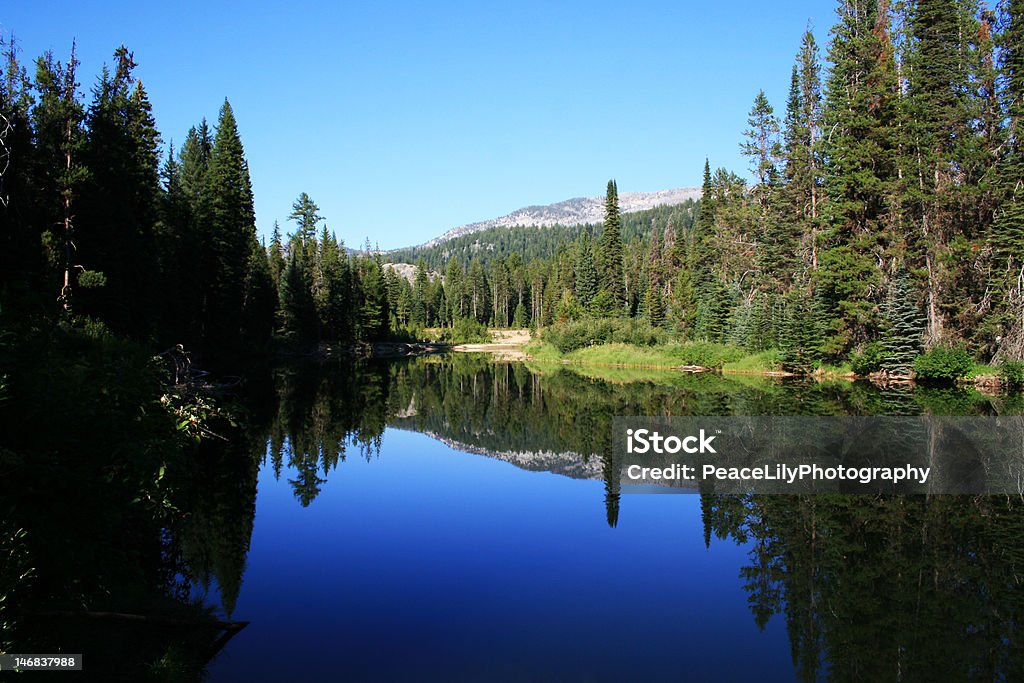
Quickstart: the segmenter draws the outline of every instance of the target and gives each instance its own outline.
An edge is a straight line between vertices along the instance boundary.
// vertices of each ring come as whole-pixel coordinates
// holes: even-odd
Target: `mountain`
[[[511,227],[538,227],[587,225],[599,223],[603,220],[605,196],[571,198],[551,205],[525,207],[501,217],[456,227],[413,249],[423,249],[435,246],[454,238],[494,228]],[[648,192],[624,192],[619,195],[620,210],[622,214],[632,213],[660,206],[672,206],[700,198],[701,188],[678,188]]]
[[[486,265],[493,260],[516,254],[525,262],[535,259],[549,259],[584,234],[596,237],[600,235],[604,211],[604,197],[573,199],[550,205],[528,207],[499,218],[462,226],[420,246],[391,250],[383,253],[384,259],[397,264],[414,264],[422,260],[432,270],[442,272],[451,258],[466,268],[474,258]],[[627,244],[637,239],[648,240],[654,231],[672,231],[676,234],[689,234],[698,212],[701,191],[695,187],[647,193],[624,193],[620,195],[620,208],[623,212],[621,230],[622,241]]]

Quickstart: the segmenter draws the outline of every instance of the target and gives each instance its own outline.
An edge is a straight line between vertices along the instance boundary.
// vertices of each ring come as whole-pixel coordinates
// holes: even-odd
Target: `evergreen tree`
[[[25,275],[23,282],[32,282],[41,270],[45,272],[60,271],[59,282],[47,282],[50,292],[59,287],[61,303],[71,311],[73,287],[76,281],[74,202],[87,176],[81,160],[84,138],[83,124],[84,110],[77,98],[76,72],[78,64],[73,46],[71,57],[66,66],[54,60],[52,53],[47,53],[36,62],[35,88],[38,93],[38,101],[31,113],[31,122],[35,137],[34,155],[26,156],[31,165],[24,169],[34,180],[41,236],[33,238],[35,248],[22,253],[17,240],[9,246],[23,254],[25,261],[11,264],[15,271],[21,270]],[[2,113],[16,121],[19,117],[18,107]],[[0,161],[0,168],[11,163],[10,158]],[[47,263],[39,263],[40,252]]]
[[[894,50],[889,32],[888,3],[841,1],[838,10],[840,21],[833,29],[829,55],[832,65],[826,90],[824,154],[827,159],[824,180],[828,199],[827,212],[828,230],[816,275],[830,306],[831,328],[827,343],[829,354],[837,356],[878,334],[877,294],[881,289],[881,274],[878,264],[889,257],[889,246],[894,240],[894,217],[898,217],[898,140],[897,135],[899,92],[894,65]]]
[[[281,334],[285,339],[296,342],[307,343],[315,339],[317,324],[316,306],[312,296],[312,286],[311,271],[301,249],[290,249],[280,288],[280,308]]]
[[[779,344],[782,354],[783,370],[805,374],[811,372],[821,357],[822,331],[819,325],[820,313],[815,305],[816,297],[809,291],[794,290],[786,296],[782,306],[781,326]]]
[[[884,320],[882,346],[884,355],[882,367],[888,371],[903,374],[908,373],[913,366],[914,359],[920,351],[923,328],[923,320],[910,288],[907,275],[903,274],[893,279],[889,287],[887,297],[883,307]]]
[[[358,291],[359,295],[358,306],[358,327],[359,339],[364,342],[380,341],[386,339],[389,333],[390,314],[382,269],[380,264],[376,258],[365,257],[358,259]]]
[[[1003,199],[992,228],[992,241],[998,254],[993,280],[994,289],[1004,294],[1002,302],[996,306],[991,323],[995,329],[995,359],[1024,360],[1024,288],[1021,284],[1024,267],[1024,0],[1008,0],[1005,4],[1002,65],[1004,84],[1004,98],[1010,134],[1005,155],[999,164],[998,179]]]
[[[514,312],[512,326],[517,329],[522,329],[528,327],[529,323],[529,318],[525,307],[521,301],[517,305]]]
[[[623,269],[623,247],[620,234],[621,224],[616,182],[609,179],[606,195],[605,211],[600,249],[601,277],[602,290],[608,293],[613,310],[617,316],[624,310],[626,302],[626,292]]]
[[[47,283],[47,267],[62,260],[60,249],[44,254],[40,242],[40,225],[36,222],[37,202],[45,201],[43,194],[36,189],[33,132],[31,123],[33,99],[32,86],[25,68],[18,60],[18,48],[13,37],[8,42],[0,34],[0,48],[3,58],[0,72],[0,112],[5,120],[0,121],[0,133],[3,137],[3,146],[0,150],[0,167],[7,168],[0,178],[0,303],[6,311],[26,312],[40,303],[50,307],[63,282],[55,277]],[[59,197],[51,194],[47,199],[56,205]],[[60,130],[55,126],[51,128],[56,134]]]
[[[576,297],[581,307],[586,311],[590,311],[591,305],[599,290],[599,278],[595,263],[595,255],[592,241],[589,236],[582,236],[578,241],[576,247],[576,274],[575,289]]]
[[[209,240],[208,246],[214,270],[208,274],[209,282],[204,313],[204,324],[209,349],[216,354],[230,353],[242,346],[242,316],[244,308],[245,286],[251,261],[251,246],[255,237],[255,220],[250,176],[235,118],[229,102],[225,100],[221,109],[206,177],[202,203],[207,213]]]
[[[87,115],[88,133],[82,155],[89,170],[89,179],[81,198],[77,232],[78,257],[92,269],[103,272],[105,286],[79,292],[84,311],[102,317],[114,330],[144,338],[152,333],[159,314],[156,298],[158,282],[154,276],[157,272],[155,228],[159,214],[159,136],[155,128],[148,97],[142,85],[132,74],[136,64],[131,53],[123,45],[115,53],[116,66],[112,76],[106,69],[93,92],[93,100]]]
[[[270,245],[268,251],[268,264],[271,277],[275,287],[279,288],[286,264],[284,254],[284,248],[279,223],[275,221],[272,231]]]
[[[751,169],[757,181],[759,202],[764,209],[767,205],[769,187],[777,181],[777,160],[781,154],[778,137],[780,131],[778,121],[770,104],[762,89],[755,98],[748,120],[749,127],[744,133],[745,141],[740,144],[743,154],[751,159]]]
[[[466,316],[466,303],[464,280],[464,274],[456,259],[449,259],[444,280],[445,296],[450,310],[449,317],[452,324]]]
[[[268,342],[273,331],[275,316],[278,304],[278,293],[270,269],[266,251],[253,234],[249,240],[249,258],[246,264],[242,306],[242,333],[245,344],[253,348],[259,348]]]
[[[322,219],[318,212],[320,207],[303,191],[293,204],[291,213],[288,218],[296,222],[297,228],[295,235],[305,250],[316,236],[317,225]]]

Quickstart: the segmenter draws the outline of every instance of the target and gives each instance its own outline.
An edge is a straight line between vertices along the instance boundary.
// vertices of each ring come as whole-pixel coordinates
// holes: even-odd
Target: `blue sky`
[[[602,193],[608,178],[615,177],[621,192],[699,185],[705,155],[716,165],[746,172],[737,148],[754,95],[763,87],[778,112],[784,109],[790,71],[804,28],[810,20],[823,52],[835,14],[835,0],[807,0],[792,3],[582,2],[358,2],[227,3],[53,2],[5,2],[0,8],[0,28],[18,38],[26,62],[48,48],[65,61],[73,38],[78,42],[83,90],[89,92],[102,66],[122,42],[134,52],[164,140],[180,145],[189,127],[205,116],[214,121],[224,96],[230,99],[238,119],[253,179],[258,229],[267,235],[275,219],[284,223],[294,199],[305,190],[319,205],[330,227],[352,247],[368,238],[385,249],[419,243],[457,225],[502,215],[522,206]]]

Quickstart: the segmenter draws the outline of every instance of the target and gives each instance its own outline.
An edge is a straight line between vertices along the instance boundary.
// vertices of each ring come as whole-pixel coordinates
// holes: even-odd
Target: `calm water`
[[[607,526],[603,483],[523,470],[495,458],[464,453],[422,434],[390,428],[384,431],[380,452],[369,460],[351,457],[327,474],[320,496],[304,509],[292,493],[296,470],[286,467],[277,479],[271,465],[261,471],[252,544],[235,615],[253,623],[232,642],[210,670],[212,681],[283,680],[299,664],[303,680],[623,680],[746,679],[755,671],[771,671],[770,680],[793,680],[784,623],[778,619],[762,631],[752,621],[739,573],[750,549],[727,541],[705,548],[697,496],[630,496],[615,528]]]
[[[462,357],[412,360],[352,373],[279,376],[280,405],[259,472],[251,541],[232,617],[251,621],[208,669],[212,681],[367,680],[621,681],[626,680],[911,680],[1012,679],[1022,665],[1016,632],[1022,597],[1020,515],[1003,500],[832,498],[717,499],[713,496],[619,495],[604,463],[613,414],[986,413],[1018,407],[963,391],[879,390],[871,386],[792,384],[714,377],[641,376],[613,371],[599,378]]]
[[[103,496],[67,481],[62,496],[44,500],[27,489],[19,509],[52,539],[34,559],[34,595],[55,595],[0,635],[21,652],[86,652],[88,680],[191,680],[174,673],[198,662],[209,681],[676,681],[680,680],[851,681],[1024,680],[1024,506],[1019,499],[947,497],[621,495],[611,449],[611,420],[615,415],[1016,414],[1024,412],[1021,396],[984,396],[974,391],[777,381],[754,378],[496,363],[480,356],[456,355],[352,366],[284,368],[252,387],[230,442],[205,441],[198,452],[160,472],[171,528],[145,518],[151,503],[132,498],[132,482],[110,482]],[[248,625],[224,645],[201,611]],[[0,595],[18,595],[11,568],[0,551]],[[0,550],[19,547],[0,537]]]

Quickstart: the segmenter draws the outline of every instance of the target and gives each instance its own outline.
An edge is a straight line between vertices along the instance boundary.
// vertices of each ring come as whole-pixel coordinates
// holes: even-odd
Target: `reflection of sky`
[[[368,462],[355,454],[328,475],[322,492],[308,508],[301,508],[286,480],[295,474],[286,470],[276,482],[269,464],[261,471],[252,546],[234,618],[253,622],[231,642],[210,670],[212,681],[309,680],[793,680],[784,619],[777,615],[761,634],[754,623],[738,573],[746,561],[746,550],[714,539],[710,551],[704,549],[698,496],[624,495],[617,529],[606,526],[603,482],[575,480],[542,472],[528,472],[486,457],[461,453],[421,434],[388,429],[378,458]]]

